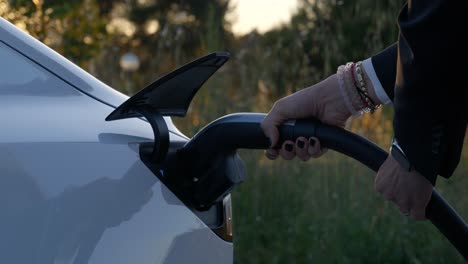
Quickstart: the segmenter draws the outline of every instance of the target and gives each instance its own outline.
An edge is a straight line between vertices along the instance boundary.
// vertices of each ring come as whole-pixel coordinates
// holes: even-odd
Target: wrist
[[[401,147],[398,143],[396,138],[393,138],[392,144],[390,150],[390,154],[400,165],[405,171],[411,171],[413,167],[412,166],[406,155]]]
[[[344,101],[344,104],[353,115],[358,116],[365,112],[369,112],[372,113],[381,106],[380,101],[377,96],[369,78],[365,73],[363,68],[362,62],[349,62],[338,67],[336,75],[339,89]],[[368,87],[372,87],[370,92]],[[371,92],[372,95],[368,94]]]
[[[406,155],[406,154],[402,148],[398,143],[397,139],[393,138],[392,144],[390,150],[389,157],[393,158],[399,165],[404,171],[410,172],[414,174],[420,175],[421,178],[425,178],[423,179],[432,186],[435,186],[435,179],[429,178],[421,174],[409,160]]]
[[[305,95],[301,98],[307,99],[308,107],[312,109],[313,115],[323,122],[332,125],[340,127],[344,127],[346,121],[352,114],[345,105],[344,100],[339,90],[337,76],[338,75],[334,74],[324,80],[309,88],[309,95]]]

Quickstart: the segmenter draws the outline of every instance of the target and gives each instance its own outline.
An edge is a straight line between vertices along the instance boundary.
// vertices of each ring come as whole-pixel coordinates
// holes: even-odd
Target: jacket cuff
[[[396,70],[398,50],[397,44],[395,43],[382,51],[373,56],[372,56],[371,60],[374,71],[386,94],[392,102],[394,97],[394,91],[396,76]]]
[[[386,105],[388,104],[392,104],[391,100],[384,89],[379,79],[378,78],[373,65],[371,60],[373,59],[369,58],[363,61],[363,66],[366,73],[371,82],[377,97],[380,101],[381,103]]]
[[[410,162],[405,152],[401,146],[399,144],[396,138],[393,138],[391,150],[390,148],[390,154],[400,165],[404,170],[409,171],[415,170],[420,173],[422,173],[417,169],[416,169],[414,165]],[[422,175],[427,179],[428,179],[433,186],[435,186],[437,175],[427,177],[427,175]]]

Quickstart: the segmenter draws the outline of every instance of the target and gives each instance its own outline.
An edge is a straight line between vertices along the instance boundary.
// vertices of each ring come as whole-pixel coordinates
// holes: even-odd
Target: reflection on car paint
[[[41,66],[12,49],[3,47],[15,57],[20,59],[23,66],[17,68],[12,61],[0,60],[0,72],[5,73],[8,67],[12,72],[10,78],[24,78],[17,82],[6,82],[7,78],[0,78],[0,124],[0,263],[173,263],[179,253],[189,256],[195,262],[202,260],[206,263],[228,263],[232,261],[232,244],[222,241],[196,216],[139,160],[138,144],[152,141],[153,135],[149,124],[139,119],[125,120],[107,123],[103,119],[112,111],[112,107],[82,93],[76,86],[86,85],[85,90],[94,92],[114,102],[122,102],[124,98],[116,93],[102,90],[109,88],[77,68],[62,64],[66,61],[39,44],[0,17],[0,40],[34,59],[42,58]],[[171,132],[171,143],[184,139]],[[32,67],[30,78],[25,76],[27,67]],[[193,243],[202,244],[206,246],[192,249]],[[52,67],[46,70],[42,66]]]

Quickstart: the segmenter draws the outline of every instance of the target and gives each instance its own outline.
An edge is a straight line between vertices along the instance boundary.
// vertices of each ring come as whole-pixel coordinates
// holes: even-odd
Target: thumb
[[[266,137],[268,137],[270,141],[270,148],[273,148],[275,145],[276,147],[277,142],[279,139],[279,133],[278,129],[275,124],[275,122],[271,122],[273,121],[269,118],[270,116],[269,115],[262,121],[261,126],[261,127]]]
[[[276,126],[270,126],[265,130],[264,128],[264,132],[266,136],[270,139],[270,144],[271,142],[270,148],[274,148],[277,144],[277,142],[279,139],[279,132]]]

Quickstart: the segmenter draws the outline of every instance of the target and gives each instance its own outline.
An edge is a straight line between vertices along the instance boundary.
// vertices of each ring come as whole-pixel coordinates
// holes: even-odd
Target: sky
[[[271,28],[289,20],[291,14],[297,6],[297,0],[232,0],[235,7],[232,22],[233,20],[233,29],[234,33],[241,35],[249,32],[254,29],[256,29],[260,32],[264,32]]]

